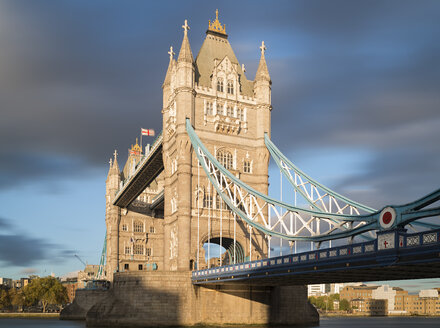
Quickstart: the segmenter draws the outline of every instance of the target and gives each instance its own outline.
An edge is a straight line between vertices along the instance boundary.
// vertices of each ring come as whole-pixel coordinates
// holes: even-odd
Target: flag
[[[151,136],[155,136],[155,131],[152,129],[145,129],[141,128],[141,133],[142,135]]]

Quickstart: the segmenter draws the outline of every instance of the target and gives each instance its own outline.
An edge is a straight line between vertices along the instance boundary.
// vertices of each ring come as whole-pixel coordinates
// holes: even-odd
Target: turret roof
[[[237,71],[240,77],[241,89],[242,94],[252,97],[254,96],[253,91],[253,83],[247,79],[240,65],[228,40],[225,31],[224,33],[214,32],[211,27],[206,33],[206,37],[202,45],[195,61],[196,67],[196,83],[205,87],[211,87],[211,76],[213,72],[215,64],[214,59],[222,60],[227,56],[231,62],[237,64]]]
[[[189,29],[188,23],[187,25],[187,20],[185,20],[185,24],[181,27],[184,29],[184,35],[181,47],[177,61],[179,62],[183,61],[184,62],[188,62],[193,63],[193,57],[188,38],[187,34],[187,30]]]

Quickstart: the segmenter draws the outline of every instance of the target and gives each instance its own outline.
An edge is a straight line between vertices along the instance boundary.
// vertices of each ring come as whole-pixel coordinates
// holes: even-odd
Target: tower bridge
[[[297,324],[317,322],[317,311],[308,302],[304,284],[325,282],[438,277],[440,272],[439,226],[425,219],[440,215],[440,208],[434,205],[440,198],[440,189],[409,204],[374,209],[340,195],[316,181],[295,166],[271,141],[271,80],[265,57],[266,45],[262,41],[258,67],[254,80],[250,80],[234,54],[224,25],[220,23],[217,11],[215,20],[209,23],[205,39],[198,54],[194,60],[188,37],[188,21],[183,24],[183,39],[177,59],[171,46],[168,66],[163,85],[163,131],[145,153],[137,143],[129,149],[129,155],[123,169],[119,169],[117,151],[111,163],[106,183],[106,203],[107,249],[106,276],[113,284],[108,296],[98,301],[87,313],[87,324],[141,323],[145,325],[176,324],[272,323]],[[268,168],[270,157],[277,163],[282,175],[292,188],[291,203],[272,198],[268,193]],[[292,253],[274,258],[270,251],[273,237],[288,241]],[[225,249],[226,253],[214,265],[209,246],[214,243]],[[296,243],[313,242],[317,250],[295,254]],[[347,245],[323,248],[335,240],[347,240]],[[422,232],[408,233],[408,229],[415,230],[417,226],[424,228]]]

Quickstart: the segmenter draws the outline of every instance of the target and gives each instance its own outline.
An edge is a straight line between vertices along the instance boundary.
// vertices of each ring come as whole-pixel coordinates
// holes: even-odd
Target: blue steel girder
[[[188,118],[186,124],[186,129],[199,162],[216,191],[233,213],[237,215],[249,225],[269,236],[273,236],[292,241],[310,241],[317,242],[352,237],[373,230],[386,230],[404,226],[415,220],[426,217],[440,215],[440,207],[420,210],[440,199],[440,189],[412,203],[400,206],[388,206],[381,210],[361,215],[352,215],[333,213],[328,213],[318,210],[301,208],[272,198],[250,187],[237,178],[219,163],[216,159],[206,148],[198,137],[190,123]],[[299,219],[309,231],[310,235],[301,235],[289,229],[284,221],[289,219],[289,215]],[[306,226],[316,219],[322,220],[333,227],[324,233],[315,233]],[[262,213],[265,207],[272,209],[277,217],[275,225],[271,225],[271,218],[263,217]],[[256,207],[258,211],[256,215],[252,211],[252,207]],[[277,208],[281,208],[285,213],[278,212]],[[275,227],[280,227],[280,231],[276,231]],[[351,227],[354,222],[357,226]],[[286,232],[281,232],[283,227]]]
[[[314,209],[319,211],[332,212],[332,209],[328,206],[333,202],[337,208],[333,208],[333,212],[342,213],[344,209],[356,210],[362,210],[368,213],[375,213],[377,210],[354,201],[333,191],[310,177],[292,163],[275,145],[269,138],[266,132],[264,136],[266,146],[275,162],[283,174],[294,188],[310,205]],[[317,199],[312,199],[313,191],[315,191],[318,195]],[[324,203],[324,198],[329,198],[328,205]],[[310,191],[305,188],[306,184],[310,185]],[[296,178],[292,177],[291,171],[293,171]],[[338,201],[343,203],[343,206],[339,206]]]

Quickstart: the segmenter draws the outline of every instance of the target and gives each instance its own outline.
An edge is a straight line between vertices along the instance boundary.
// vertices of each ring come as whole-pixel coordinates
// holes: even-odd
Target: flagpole
[[[141,127],[141,134],[140,138],[141,148],[141,155],[142,157],[143,148],[142,135],[143,137],[142,129]]]

